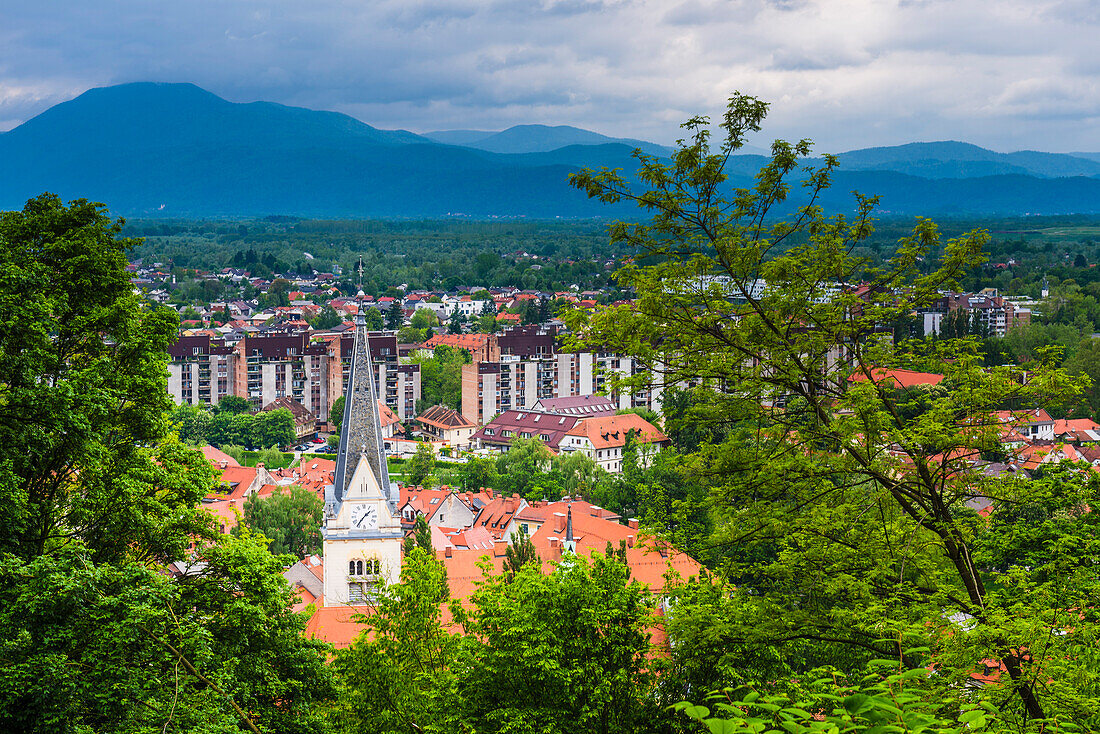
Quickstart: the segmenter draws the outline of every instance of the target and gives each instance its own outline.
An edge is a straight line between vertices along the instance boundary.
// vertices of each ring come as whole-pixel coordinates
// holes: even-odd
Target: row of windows
[[[349,560],[349,576],[380,575],[380,561],[376,559],[370,559],[366,560]]]

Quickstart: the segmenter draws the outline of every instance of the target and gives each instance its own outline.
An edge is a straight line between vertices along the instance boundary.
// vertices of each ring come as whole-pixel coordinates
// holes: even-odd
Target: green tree
[[[416,452],[409,460],[407,465],[409,484],[421,486],[434,472],[436,465],[436,461],[434,449],[430,443],[423,442],[418,444]]]
[[[385,328],[382,313],[378,308],[365,307],[363,313],[365,322],[369,330],[374,331],[380,331]]]
[[[245,449],[242,445],[227,444],[219,445],[219,449],[230,456],[240,464],[243,465],[245,460]]]
[[[460,311],[456,308],[452,314],[448,322],[448,334],[460,334],[463,330],[464,319]]]
[[[430,528],[426,519],[423,514],[418,514],[414,524],[413,533],[405,537],[403,548],[405,556],[410,555],[414,548],[418,548],[430,554],[433,550]]]
[[[507,494],[515,493],[530,499],[542,499],[542,490],[532,491],[539,487],[542,476],[550,470],[553,455],[545,445],[536,438],[525,439],[517,437],[513,439],[508,451],[502,453],[497,459],[498,487]]]
[[[206,405],[179,405],[169,413],[168,419],[178,434],[181,441],[192,444],[205,445],[208,441],[208,435],[213,418],[213,414]]]
[[[482,313],[476,320],[476,327],[479,333],[491,334],[499,331],[499,327],[496,312],[490,313]]]
[[[244,523],[250,530],[269,539],[268,549],[275,555],[290,554],[300,559],[320,551],[321,547],[320,529],[323,521],[323,500],[315,493],[298,486],[292,486],[286,491],[281,487],[271,495],[262,498],[255,494],[247,498],[244,505]]]
[[[410,320],[410,325],[416,329],[427,329],[438,324],[438,319],[433,311],[425,308],[415,310]]]
[[[310,326],[314,329],[319,330],[327,330],[339,325],[343,320],[336,310],[329,305],[325,305],[310,322]]]
[[[525,564],[512,578],[487,576],[472,598],[474,607],[466,621],[462,651],[453,664],[457,686],[456,706],[460,725],[488,732],[523,730],[547,732],[627,732],[657,729],[663,717],[652,696],[652,679],[647,670],[649,603],[643,587],[629,580],[629,569],[617,561],[598,556],[591,560],[576,558],[545,576],[536,563]]]
[[[533,543],[528,535],[524,532],[517,531],[512,533],[509,543],[505,550],[505,560],[503,566],[503,571],[510,580],[528,563],[541,564]]]
[[[78,199],[67,206],[45,193],[19,211],[0,214],[0,318],[6,326],[0,357],[0,515],[0,730],[38,732],[209,730],[261,727],[266,731],[295,731],[325,726],[318,709],[334,692],[325,663],[326,646],[303,638],[304,620],[291,612],[291,594],[278,561],[253,539],[215,539],[210,518],[198,506],[212,485],[213,471],[201,453],[174,440],[169,433],[166,351],[176,336],[175,315],[145,305],[131,292],[124,253],[135,243],[118,237],[119,228],[99,206]],[[165,571],[176,561],[194,574],[174,577]]]
[[[227,395],[219,400],[217,407],[217,413],[227,413],[231,415],[242,413],[250,413],[252,410],[252,405],[246,398],[235,395]]]
[[[252,427],[252,444],[260,446],[275,446],[286,447],[292,445],[297,438],[294,417],[290,410],[286,408],[280,408],[275,410],[267,411],[257,414]]]
[[[737,633],[758,649],[791,650],[810,639],[818,656],[858,666],[869,657],[897,657],[915,669],[928,663],[918,655],[906,656],[899,640],[938,624],[948,609],[967,615],[987,631],[988,645],[968,645],[965,657],[971,669],[993,653],[1007,671],[1002,689],[1025,718],[1043,720],[1061,702],[1032,683],[1042,675],[1022,651],[1031,640],[1015,633],[1019,611],[1001,605],[973,557],[974,520],[964,501],[974,493],[969,458],[1000,440],[995,411],[1006,404],[1035,408],[1068,400],[1079,388],[1047,358],[1034,364],[1026,380],[1015,365],[986,369],[974,338],[899,344],[877,337],[877,329],[929,304],[980,261],[987,235],[977,231],[943,242],[934,223],[922,219],[881,268],[873,267],[856,253],[871,233],[875,199],[856,195],[854,215],[828,218],[817,204],[839,162],[832,155],[803,173],[803,197],[789,222],[775,219],[777,206],[788,207],[791,176],[804,168],[811,144],[777,142],[751,188],[731,189],[724,166],[749,133],[758,131],[768,106],[752,98],[734,95],[720,124],[726,137],[712,153],[707,119],[695,117],[685,125],[689,137],[667,163],[641,154],[640,192],[614,171],[574,173],[573,184],[607,203],[634,201],[654,215],[645,225],[612,225],[612,241],[629,244],[637,255],[616,274],[620,285],[638,293],[634,305],[601,309],[592,319],[575,310],[565,317],[580,341],[634,357],[671,383],[708,381],[727,388],[715,398],[721,417],[740,428],[721,444],[702,445],[691,462],[698,480],[710,482],[719,519],[718,538],[730,556],[730,579],[738,590]],[[892,381],[875,379],[875,369],[907,366],[945,375],[947,390],[911,419],[900,410]],[[783,406],[798,397],[811,420],[789,416]],[[646,383],[646,374],[610,381],[617,390]]]
[[[592,489],[600,479],[603,472],[592,458],[580,451],[562,453],[552,459],[552,467],[561,473],[564,479],[564,490],[571,495],[577,494],[588,497]]]
[[[348,649],[338,652],[334,666],[348,693],[341,698],[341,713],[348,731],[394,732],[441,731],[452,716],[453,702],[447,695],[450,688],[451,669],[457,653],[460,638],[448,632],[441,620],[441,605],[448,597],[445,567],[429,551],[416,547],[406,554],[402,562],[401,581],[379,593],[371,610],[355,618],[366,626]]]
[[[393,330],[397,330],[401,328],[404,320],[403,309],[399,301],[395,300],[387,311],[385,325],[386,329]]]
[[[125,253],[135,242],[119,238],[120,223],[111,222],[101,207],[79,199],[66,208],[55,195],[43,194],[18,211],[0,213],[0,338],[0,486],[4,487],[0,511],[0,550],[28,560],[72,542],[86,541],[97,560],[134,554],[159,559],[176,556],[189,542],[185,535],[197,529],[195,508],[207,477],[180,446],[162,441],[168,428],[165,418],[172,406],[165,385],[167,347],[177,339],[177,316],[168,309],[146,307],[129,285]]]
[[[343,413],[345,405],[345,396],[341,394],[333,403],[329,411],[328,424],[335,426],[342,426]]]
[[[409,362],[421,365],[421,381],[423,401],[426,405],[443,405],[457,410],[461,404],[462,367],[472,361],[469,351],[452,347],[448,345],[440,345],[435,348],[430,355],[418,354],[411,358]]]

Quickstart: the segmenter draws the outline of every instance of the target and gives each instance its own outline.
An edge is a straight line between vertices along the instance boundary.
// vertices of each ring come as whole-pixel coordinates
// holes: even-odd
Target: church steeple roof
[[[398,489],[389,479],[376,392],[376,377],[370,354],[367,327],[363,312],[363,293],[360,288],[358,313],[356,317],[354,344],[345,394],[345,402],[335,474],[334,498],[337,511],[345,496],[349,485],[361,461],[367,461],[369,467],[386,494],[391,510],[395,511],[398,503]]]

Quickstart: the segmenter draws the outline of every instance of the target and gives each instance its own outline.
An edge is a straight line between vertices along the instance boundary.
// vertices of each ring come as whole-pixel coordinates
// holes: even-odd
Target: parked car
[[[322,444],[326,443],[326,439],[318,437],[318,438],[311,439],[314,444]]]

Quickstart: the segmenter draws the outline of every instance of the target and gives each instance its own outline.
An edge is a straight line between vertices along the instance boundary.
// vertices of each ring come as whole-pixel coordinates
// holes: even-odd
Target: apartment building
[[[946,293],[919,314],[923,322],[923,331],[925,335],[940,334],[948,315],[960,311],[965,314],[968,321],[977,320],[984,332],[991,336],[1003,338],[1011,330],[1025,326],[1030,323],[1031,312],[998,295],[996,289],[987,289],[977,294],[957,293]]]
[[[510,410],[531,410],[539,401],[597,394],[605,391],[608,373],[617,372],[627,377],[643,370],[634,359],[606,353],[580,352],[557,352],[556,347],[556,330],[553,326],[538,325],[514,327],[498,337],[500,360],[476,362],[464,366],[462,372],[462,414],[482,426],[494,416]],[[661,392],[660,385],[635,394],[612,394],[615,408],[648,407],[658,410]]]
[[[241,356],[236,346],[227,345],[224,341],[206,336],[181,336],[179,340],[168,348],[170,360],[168,371],[168,392],[177,404],[216,404],[225,396],[238,394],[236,366]]]
[[[248,399],[256,409],[285,397],[300,404],[320,421],[326,421],[333,402],[344,394],[354,338],[337,336],[314,340],[308,330],[247,336],[233,344],[208,336],[182,336],[170,349],[168,392],[176,403],[216,405],[226,395],[237,395]],[[416,401],[421,397],[420,366],[398,364],[396,335],[378,331],[370,335],[369,342],[379,397],[402,420],[415,418]]]

